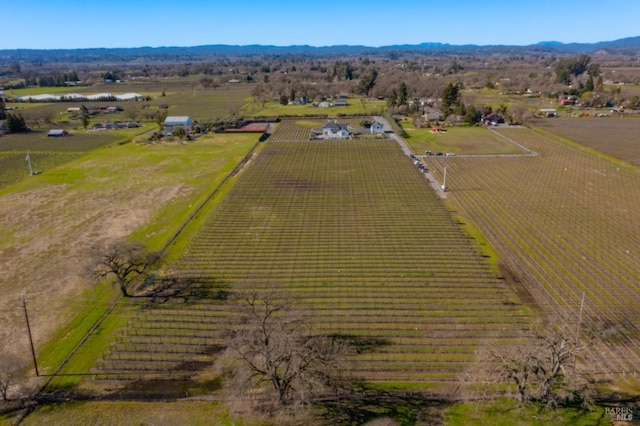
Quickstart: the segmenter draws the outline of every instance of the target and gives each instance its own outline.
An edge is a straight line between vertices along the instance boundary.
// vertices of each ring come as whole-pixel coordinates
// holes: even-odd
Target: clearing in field
[[[216,358],[225,344],[225,331],[238,320],[238,308],[231,295],[244,291],[261,290],[296,297],[298,308],[307,313],[316,333],[343,339],[357,349],[349,369],[356,378],[386,388],[429,390],[437,395],[451,394],[459,384],[460,375],[472,364],[476,351],[488,344],[499,345],[516,342],[530,323],[529,314],[506,284],[495,276],[485,259],[481,256],[422,174],[413,167],[396,142],[388,140],[331,142],[279,141],[270,140],[242,174],[165,277],[174,291],[161,298],[135,298],[130,305],[136,312],[92,370],[99,382],[113,386],[115,379],[121,384],[118,392],[134,392],[138,386],[148,386],[158,392],[176,392],[184,379],[211,379]],[[163,378],[164,389],[157,389],[151,383]]]
[[[453,153],[457,155],[522,155],[528,153],[516,145],[510,143],[492,133],[483,127],[444,127],[442,132],[433,131],[431,127],[416,128],[408,122],[400,122],[401,126],[405,133],[404,138],[416,154],[421,155],[428,150],[434,152]]]

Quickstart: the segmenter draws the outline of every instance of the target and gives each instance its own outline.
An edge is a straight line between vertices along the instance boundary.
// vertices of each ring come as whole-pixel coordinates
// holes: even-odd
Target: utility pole
[[[585,296],[586,292],[583,291],[583,293],[581,303],[577,328],[576,333],[576,340],[575,344],[576,348],[576,352],[577,352],[578,344],[580,339],[580,335],[582,319],[584,306]],[[575,370],[576,359],[577,355],[578,354],[574,353],[574,357],[573,370]]]
[[[443,191],[446,191],[446,180],[447,166],[444,166],[444,172],[442,188]]]
[[[584,306],[585,296],[586,292],[583,291],[582,299],[579,314],[578,325],[576,333],[576,341],[577,343],[580,337],[580,332],[582,319]]]
[[[26,322],[31,349],[36,375],[37,376],[39,376],[39,374],[36,356],[35,349],[32,337],[27,309],[27,302],[25,296],[23,295],[22,297],[23,301],[22,305],[24,312]]]
[[[26,155],[26,160],[28,163],[30,175],[33,176],[34,174],[34,172],[32,166],[30,154],[30,150],[29,150]]]

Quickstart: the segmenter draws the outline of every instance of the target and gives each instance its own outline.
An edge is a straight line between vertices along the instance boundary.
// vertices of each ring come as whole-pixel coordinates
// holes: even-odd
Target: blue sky
[[[5,1],[0,9],[2,18],[0,49],[55,49],[59,48],[191,46],[214,44],[302,45],[325,46],[341,44],[375,46],[429,42],[484,45],[493,44],[526,45],[542,41],[581,42],[607,41],[640,35],[640,1],[605,3],[598,0],[535,0],[526,2],[498,0],[489,1],[459,0],[453,2],[425,0],[370,1],[340,0],[261,1],[257,0],[185,0],[181,1],[157,0],[112,0],[104,2],[54,2],[50,0]]]

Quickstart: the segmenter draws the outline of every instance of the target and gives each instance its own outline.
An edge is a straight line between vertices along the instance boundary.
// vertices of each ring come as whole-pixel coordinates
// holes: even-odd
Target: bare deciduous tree
[[[288,301],[277,300],[272,293],[262,296],[255,293],[244,296],[245,316],[242,324],[231,332],[232,338],[228,348],[228,353],[234,364],[234,383],[238,388],[261,389],[266,385],[275,391],[275,398],[280,405],[305,404],[329,388],[338,375],[342,358],[345,353],[345,346],[336,340],[322,336],[310,336],[304,332],[304,324],[301,318],[294,314]]]
[[[19,358],[12,354],[0,354],[0,394],[4,401],[9,401],[10,389],[15,386],[17,373],[21,366]]]
[[[574,334],[567,327],[562,326],[552,329],[548,328],[534,335],[530,343],[509,349],[492,349],[488,352],[486,362],[490,369],[489,376],[495,381],[514,383],[517,397],[520,402],[533,401],[542,402],[549,406],[556,406],[566,402],[580,402],[584,404],[590,404],[590,393],[593,383],[588,373],[577,361],[586,348],[588,344],[577,342]]]
[[[134,106],[129,106],[126,110],[126,114],[128,118],[132,121],[136,121],[137,118],[141,111],[140,107]]]
[[[160,257],[159,253],[148,251],[142,243],[123,240],[119,240],[110,244],[94,247],[88,268],[88,272],[94,279],[98,280],[106,278],[112,275],[114,276],[123,296],[129,297],[128,288],[130,284],[135,278],[147,273],[147,269],[158,261]]]

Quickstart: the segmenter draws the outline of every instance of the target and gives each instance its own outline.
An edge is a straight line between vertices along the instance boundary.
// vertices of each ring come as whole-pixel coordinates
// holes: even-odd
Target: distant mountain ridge
[[[187,47],[171,46],[122,48],[44,49],[10,49],[0,50],[0,65],[5,65],[14,61],[71,62],[124,62],[204,60],[222,57],[256,57],[286,55],[328,56],[333,55],[367,55],[388,54],[392,52],[404,53],[451,54],[495,53],[502,54],[570,54],[602,52],[613,55],[636,55],[640,53],[640,35],[616,40],[593,43],[564,43],[556,41],[543,41],[536,44],[523,46],[513,45],[454,45],[446,43],[428,42],[417,44],[405,44],[375,47],[356,45],[315,46],[303,45],[280,46],[266,45],[224,45],[218,44]]]

